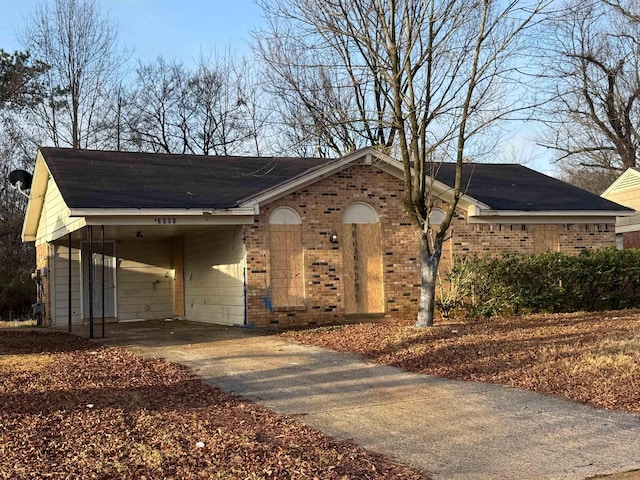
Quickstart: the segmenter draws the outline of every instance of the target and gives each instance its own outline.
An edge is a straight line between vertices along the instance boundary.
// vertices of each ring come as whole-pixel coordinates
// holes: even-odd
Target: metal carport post
[[[71,231],[68,235],[68,332],[71,333],[72,329],[72,235]]]

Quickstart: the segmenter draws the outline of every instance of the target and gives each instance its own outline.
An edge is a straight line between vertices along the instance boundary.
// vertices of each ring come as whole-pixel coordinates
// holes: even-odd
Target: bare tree
[[[603,0],[605,4],[616,9],[619,12],[633,22],[640,23],[640,8],[635,0]]]
[[[40,126],[55,146],[70,146],[74,148],[100,147],[106,122],[101,121],[102,110],[113,86],[117,84],[118,76],[127,56],[118,44],[116,24],[99,7],[95,0],[56,0],[52,3],[42,3],[37,6],[35,12],[28,17],[25,28],[21,33],[22,42],[29,52],[49,67],[43,78],[42,93],[46,100],[32,108],[30,118]]]
[[[599,195],[605,191],[616,179],[619,175],[616,171],[612,170],[608,171],[596,168],[590,168],[579,166],[564,165],[558,179]]]
[[[134,91],[131,97],[129,127],[133,141],[140,149],[173,153],[209,154],[226,155],[233,153],[245,153],[258,148],[256,140],[261,123],[255,109],[257,104],[250,102],[252,87],[248,75],[244,75],[228,57],[221,57],[212,62],[202,57],[193,72],[177,62],[168,62],[161,58],[150,64],[140,64],[137,70]]]
[[[389,148],[393,143],[395,129],[391,128],[391,106],[385,97],[389,94],[389,84],[381,81],[380,76],[368,74],[379,68],[354,39],[331,31],[315,31],[312,24],[304,25],[292,16],[287,19],[280,4],[265,1],[261,3],[267,14],[268,27],[255,35],[255,51],[267,67],[264,77],[265,90],[275,99],[274,108],[278,114],[277,124],[289,143],[288,147],[303,153],[325,157],[342,154],[364,146],[378,146]],[[368,40],[381,46],[384,42],[383,31],[372,31]]]
[[[328,65],[318,56],[313,57],[319,64],[304,63],[320,79],[323,69],[336,67],[345,87],[362,88],[366,102],[354,109],[349,108],[345,122],[359,132],[385,130],[384,140],[370,142],[398,155],[404,167],[405,207],[420,232],[422,288],[416,326],[423,327],[433,325],[436,278],[443,244],[447,240],[450,225],[465,187],[461,179],[462,163],[467,156],[476,157],[490,149],[483,135],[490,127],[523,111],[526,107],[520,87],[527,64],[522,57],[526,52],[525,32],[535,24],[543,6],[543,1],[460,0],[265,0],[261,3],[272,26],[287,25],[284,34],[302,48],[312,51],[330,50]],[[439,200],[431,187],[438,161],[453,160],[457,166],[454,186],[448,194],[445,218],[439,225],[432,225],[429,220],[432,207]],[[281,32],[272,29],[270,39]],[[321,117],[331,123],[332,116]]]
[[[33,166],[33,153],[35,146],[27,139],[25,125],[20,124],[20,119],[14,108],[16,104],[22,104],[22,100],[13,101],[11,97],[5,97],[6,103],[12,106],[10,110],[5,107],[4,111],[0,107],[0,318],[8,318],[10,313],[27,313],[36,299],[34,283],[30,275],[32,271],[35,252],[34,245],[21,242],[22,224],[28,200],[11,185],[8,178],[11,171],[18,168],[30,170]],[[14,91],[14,96],[22,96],[24,92],[19,89]],[[29,103],[36,100],[29,98]]]
[[[16,168],[33,168],[32,156],[35,146],[28,138],[29,126],[23,122],[20,114],[23,109],[34,107],[42,99],[39,95],[39,80],[47,67],[40,62],[32,59],[29,54],[21,52],[9,54],[0,49],[0,318],[5,318],[11,313],[27,313],[35,299],[35,288],[30,276],[35,252],[33,245],[26,244],[21,241],[22,223],[27,203],[26,198],[11,186],[8,179],[9,173]]]
[[[549,39],[547,59],[552,101],[544,113],[548,127],[547,140],[540,143],[556,152],[558,161],[568,170],[579,168],[603,172],[606,176],[636,165],[638,161],[640,137],[640,25],[623,3],[616,0],[609,5],[604,2],[584,2],[572,0],[553,21],[554,33]]]

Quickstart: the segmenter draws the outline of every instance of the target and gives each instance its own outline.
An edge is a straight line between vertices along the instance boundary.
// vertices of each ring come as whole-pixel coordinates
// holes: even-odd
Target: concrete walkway
[[[302,422],[340,439],[351,439],[365,448],[392,456],[402,462],[422,469],[436,479],[583,479],[592,476],[640,469],[640,416],[594,409],[557,398],[488,384],[454,381],[408,373],[396,368],[366,363],[356,357],[319,348],[287,343],[279,338],[240,328],[210,326],[187,322],[145,322],[107,325],[107,339],[97,339],[108,345],[125,346],[143,355],[162,358],[189,366],[208,383],[265,405],[272,410],[295,416]]]

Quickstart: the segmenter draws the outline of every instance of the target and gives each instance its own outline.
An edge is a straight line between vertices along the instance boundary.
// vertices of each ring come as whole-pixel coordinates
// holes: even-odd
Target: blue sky
[[[242,54],[247,53],[251,30],[261,23],[261,11],[254,0],[181,0],[103,0],[98,3],[118,24],[120,41],[132,51],[133,60],[150,61],[161,55],[168,59],[179,59],[187,63],[203,54],[218,52],[222,53],[228,48],[234,53]],[[0,47],[6,51],[13,51],[21,48],[15,33],[21,29],[27,16],[35,10],[38,0],[0,0]]]

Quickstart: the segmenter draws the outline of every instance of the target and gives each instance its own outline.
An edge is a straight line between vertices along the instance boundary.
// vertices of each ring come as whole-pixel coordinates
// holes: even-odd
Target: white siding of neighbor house
[[[611,186],[604,191],[601,196],[607,199],[618,203],[622,205],[636,210],[640,210],[640,172],[635,168],[629,168],[616,179]]]
[[[46,192],[36,236],[36,245],[46,242],[61,236],[68,231],[69,226],[71,230],[75,230],[78,225],[81,226],[83,219],[69,217],[69,210],[53,178],[49,176]]]
[[[636,210],[640,210],[640,188],[632,188],[630,189],[620,190],[611,192],[606,195],[602,195],[607,199],[616,202],[622,205]]]
[[[50,273],[54,291],[52,298],[52,311],[51,320],[53,325],[58,326],[68,325],[68,287],[69,273],[68,269],[69,251],[67,246],[55,246],[53,255],[52,270]],[[80,284],[81,280],[80,267],[80,250],[72,248],[71,252],[72,268],[72,323],[77,324],[81,323],[81,295]]]
[[[144,241],[127,241],[117,244],[117,270],[116,274],[117,288],[117,314],[119,320],[145,320],[169,318],[173,316],[173,271],[171,267],[171,246],[170,241]]]
[[[184,242],[185,309],[185,319],[210,323],[242,325],[245,319],[244,277],[245,259],[245,249],[243,239],[243,227],[235,226],[227,226],[203,233],[186,236]]]

